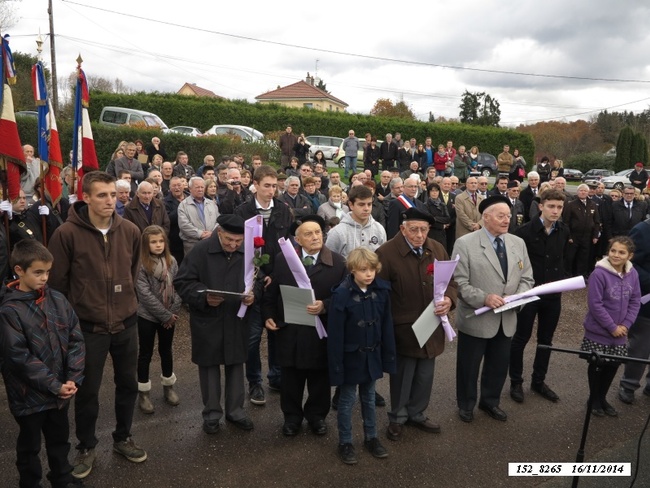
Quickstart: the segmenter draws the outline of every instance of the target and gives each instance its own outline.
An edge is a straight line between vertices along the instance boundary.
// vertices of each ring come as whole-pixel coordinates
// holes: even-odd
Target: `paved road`
[[[216,436],[208,436],[202,432],[201,407],[196,368],[189,360],[189,336],[185,320],[175,338],[176,370],[181,405],[174,408],[163,404],[161,386],[154,384],[152,394],[157,413],[147,416],[136,411],[133,431],[134,439],[148,450],[149,459],[138,466],[111,453],[111,433],[113,425],[111,375],[108,364],[102,391],[97,465],[87,482],[95,487],[213,487],[371,487],[384,486],[407,487],[563,487],[571,485],[568,479],[550,478],[508,478],[507,473],[508,462],[570,462],[574,460],[579,442],[587,392],[585,362],[573,356],[554,354],[548,381],[562,398],[554,405],[525,389],[525,404],[516,404],[504,393],[501,406],[509,415],[508,422],[500,423],[477,410],[473,424],[464,424],[458,419],[455,402],[455,372],[456,348],[453,342],[437,361],[435,385],[427,415],[442,424],[442,433],[434,436],[408,427],[400,442],[387,441],[384,434],[387,423],[385,409],[378,409],[378,421],[382,439],[390,454],[387,460],[376,460],[360,449],[358,466],[344,466],[336,456],[337,437],[335,415],[328,416],[329,433],[321,438],[304,431],[295,438],[284,438],[280,432],[282,421],[278,394],[270,393],[265,407],[246,405],[255,424],[253,432],[241,432],[227,423]],[[594,419],[586,450],[587,460],[632,462],[638,435],[650,410],[650,397],[642,397],[630,408],[613,399],[622,416],[618,418]],[[0,471],[3,475],[1,486],[17,486],[14,445],[17,428],[8,411],[3,387],[0,399]],[[577,347],[582,324],[564,313],[557,335],[557,347]],[[629,487],[629,478],[585,478],[582,487]],[[650,486],[650,445],[645,439],[642,452],[642,480],[636,486]],[[578,307],[583,315],[584,290],[565,297],[565,311]],[[360,447],[362,428],[357,406],[354,426],[355,444]],[[388,383],[385,378],[378,383],[378,391],[388,395]],[[527,373],[532,359],[532,350],[527,350]],[[152,367],[152,378],[161,373],[157,364]]]

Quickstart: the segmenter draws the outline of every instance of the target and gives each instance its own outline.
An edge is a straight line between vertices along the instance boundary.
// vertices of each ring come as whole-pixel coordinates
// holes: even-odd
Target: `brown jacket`
[[[137,195],[125,206],[124,211],[123,218],[132,222],[139,228],[141,232],[149,225],[158,225],[165,230],[166,235],[169,235],[170,227],[170,220],[162,202],[158,198],[153,198],[150,204],[153,209],[152,217],[150,224],[148,221],[147,216],[141,204]]]
[[[445,336],[442,326],[438,327],[422,349],[420,346],[412,329],[413,324],[431,302],[433,298],[433,276],[427,274],[427,268],[435,260],[449,260],[449,256],[443,246],[429,237],[423,247],[424,254],[421,259],[416,256],[401,232],[376,250],[383,268],[378,276],[389,281],[392,287],[391,296],[392,311],[397,350],[399,355],[417,358],[433,358],[444,352]],[[452,280],[445,294],[451,299],[453,309],[457,302],[457,284]]]
[[[457,239],[473,231],[470,226],[474,223],[478,223],[482,224],[481,215],[478,209],[480,203],[484,197],[477,194],[477,200],[475,206],[468,192],[465,191],[455,197],[456,223],[456,239]]]

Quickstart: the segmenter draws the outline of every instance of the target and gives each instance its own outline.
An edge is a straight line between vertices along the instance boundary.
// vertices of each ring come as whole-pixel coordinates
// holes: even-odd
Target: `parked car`
[[[100,124],[112,126],[131,125],[139,125],[149,127],[160,127],[165,132],[169,130],[168,127],[157,115],[150,112],[134,109],[119,107],[113,107],[109,106],[103,108],[99,120]]]
[[[264,135],[259,131],[251,127],[236,125],[214,125],[204,133],[205,136],[214,135],[222,135],[239,136],[242,140],[250,142],[264,141]]]
[[[174,132],[180,134],[192,137],[200,137],[204,134],[196,127],[184,126],[176,126],[169,129],[170,132]]]
[[[600,181],[604,184],[606,189],[616,189],[622,191],[625,186],[631,184],[629,177],[634,169],[627,169],[617,173],[613,175],[602,178]]]
[[[568,181],[582,181],[583,175],[581,171],[573,169],[564,168],[563,175],[564,178]]]
[[[344,168],[345,164],[345,154],[343,148],[343,138],[340,143],[338,148],[334,152],[333,157],[333,161],[339,168]],[[357,166],[363,167],[363,156],[364,158],[363,144],[365,143],[365,139],[358,139],[360,144],[357,157]],[[381,146],[383,142],[382,140],[377,140],[377,146]]]
[[[339,137],[327,136],[311,135],[306,138],[307,143],[310,144],[309,153],[310,159],[313,160],[315,153],[319,150],[323,151],[326,160],[332,160],[334,153],[342,143],[343,139]]]
[[[582,181],[587,184],[595,182],[599,182],[605,177],[614,175],[614,171],[603,169],[590,169],[582,176]]]
[[[29,111],[21,111],[15,112],[15,116],[26,117],[38,117],[38,112],[36,111],[31,111],[27,110]]]
[[[497,158],[489,153],[481,152],[478,155],[478,163],[476,169],[469,174],[472,176],[482,176],[489,177],[493,175],[498,175]]]

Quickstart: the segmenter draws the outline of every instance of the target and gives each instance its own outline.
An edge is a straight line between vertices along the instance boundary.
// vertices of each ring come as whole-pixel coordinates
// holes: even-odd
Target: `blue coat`
[[[361,384],[383,377],[383,372],[396,373],[396,349],[392,318],[390,296],[390,282],[377,277],[365,293],[361,291],[350,274],[335,290],[331,298],[328,316],[328,358],[330,383],[334,385],[349,384]]]

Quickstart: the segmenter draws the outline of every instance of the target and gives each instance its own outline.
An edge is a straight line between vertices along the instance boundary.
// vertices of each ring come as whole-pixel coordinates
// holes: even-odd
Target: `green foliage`
[[[630,126],[626,126],[620,131],[617,142],[616,147],[615,171],[620,171],[632,167],[634,162],[632,161],[631,156],[632,144],[634,136],[634,132]]]
[[[585,172],[591,169],[607,169],[614,170],[614,157],[606,156],[601,152],[595,150],[594,152],[584,153],[569,157],[564,162],[564,167],[578,170]]]
[[[235,154],[241,152],[249,162],[254,154],[259,154],[264,162],[274,162],[279,161],[279,153],[275,145],[263,143],[244,143],[238,138],[223,137],[219,136],[215,137],[195,138],[173,133],[163,134],[158,129],[138,129],[131,127],[109,127],[92,122],[92,128],[98,160],[101,169],[105,168],[120,142],[124,140],[129,141],[142,140],[146,146],[153,137],[157,136],[161,138],[162,144],[172,161],[179,150],[188,153],[190,164],[196,168],[202,164],[205,155],[212,154],[218,161],[222,156]],[[21,144],[30,144],[37,148],[37,119],[33,117],[17,117],[17,123]],[[57,121],[61,144],[62,154],[67,163],[67,157],[72,147],[72,135],[73,123],[69,121]]]
[[[500,105],[497,99],[493,98],[488,94],[484,92],[479,92],[471,93],[466,89],[462,96],[459,115],[461,123],[473,125],[488,126],[498,127],[500,120]]]
[[[534,161],[535,147],[531,136],[508,129],[446,123],[433,123],[347,113],[323,112],[307,109],[293,109],[275,104],[251,104],[245,101],[189,97],[175,94],[151,94],[139,93],[130,95],[98,92],[91,92],[90,115],[92,121],[97,121],[103,107],[111,105],[150,111],[158,115],[171,127],[175,125],[190,125],[205,130],[215,124],[236,124],[254,127],[262,132],[271,140],[277,140],[288,122],[292,125],[294,133],[316,134],[346,137],[352,127],[359,135],[367,133],[376,134],[379,139],[384,139],[386,133],[401,132],[404,139],[413,137],[422,142],[430,136],[436,145],[453,139],[456,147],[462,144],[468,147],[476,145],[483,151],[496,155],[500,153],[504,144],[508,143],[512,147],[518,147],[527,161]],[[203,139],[193,140],[184,146],[187,137],[170,134],[162,137],[163,143],[171,154],[178,150],[206,143]],[[106,130],[115,131],[99,126],[93,126],[96,144],[101,145],[107,134]],[[271,161],[277,161],[272,148],[261,144],[260,153],[266,162],[267,154]],[[137,138],[147,141],[154,135],[147,131],[136,131],[124,128],[119,131],[138,132]],[[102,154],[109,158],[116,146],[124,137],[117,136],[110,139],[110,151]],[[253,145],[242,145],[244,154],[255,154],[249,150]],[[215,155],[227,154],[237,151],[223,152],[212,150]],[[190,162],[198,161],[190,152]],[[94,128],[105,129],[100,133]]]
[[[647,161],[647,155],[645,139],[640,133],[635,133],[633,137],[630,152],[630,157],[631,163],[643,162],[645,164]]]
[[[17,80],[16,84],[11,87],[15,111],[30,110],[36,110],[36,106],[33,95],[31,76],[31,71],[33,66],[37,61],[37,57],[32,55],[14,51],[13,55],[16,68],[16,74]],[[44,71],[46,81],[49,87],[50,72],[47,68]]]

